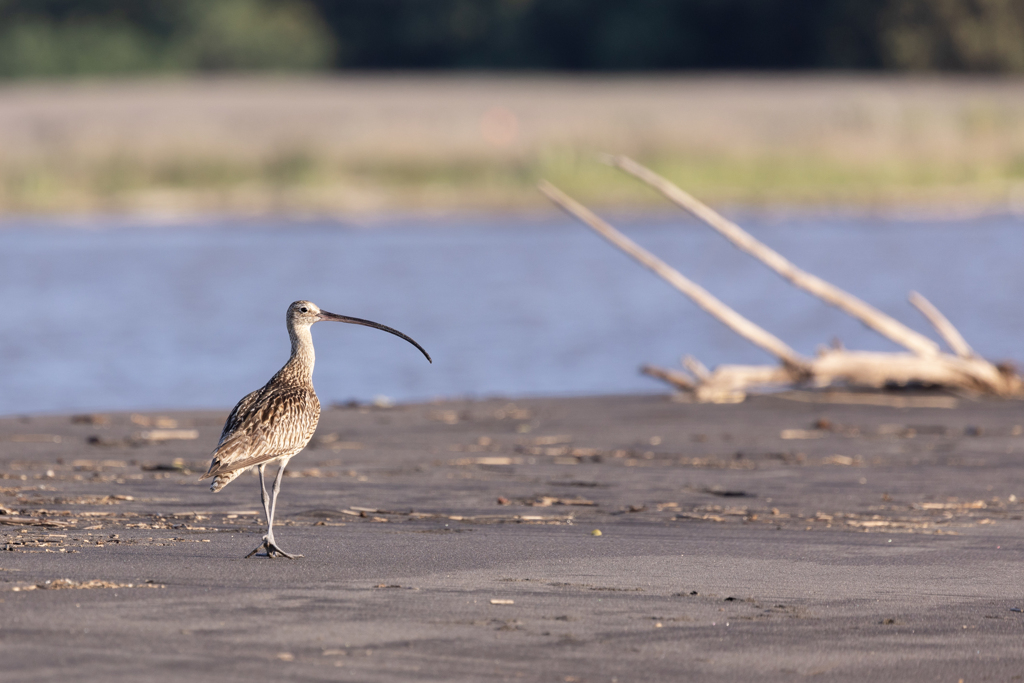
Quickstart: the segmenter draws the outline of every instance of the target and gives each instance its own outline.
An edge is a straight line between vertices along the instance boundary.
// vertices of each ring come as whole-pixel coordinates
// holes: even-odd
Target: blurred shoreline
[[[84,230],[208,229],[212,226],[222,229],[246,231],[255,228],[319,228],[325,226],[354,231],[408,229],[412,223],[419,230],[450,228],[488,231],[498,224],[517,223],[523,226],[543,226],[566,215],[558,207],[530,206],[503,207],[435,207],[431,206],[365,210],[340,209],[315,211],[300,209],[258,211],[232,210],[196,210],[184,206],[177,210],[139,208],[107,211],[54,212],[32,211],[0,213],[0,231],[23,230]],[[715,205],[715,210],[744,226],[752,222],[774,225],[805,224],[809,221],[861,220],[889,222],[892,229],[920,224],[934,224],[968,228],[956,224],[977,220],[1024,220],[1024,213],[1001,203],[964,202],[958,204],[916,203],[818,205],[814,204],[751,204],[732,202]],[[687,224],[694,220],[681,210],[650,203],[603,205],[599,196],[590,201],[599,208],[601,216],[614,224],[681,222]]]
[[[627,153],[663,173],[700,198],[723,205],[775,210],[844,210],[931,215],[1024,212],[1024,82],[1020,78],[904,76],[822,73],[793,74],[539,75],[371,73],[326,77],[241,77],[13,82],[0,87],[0,218],[66,214],[147,216],[174,220],[213,215],[325,217],[380,216],[410,212],[534,212],[548,207],[533,186],[543,177],[595,206],[661,210],[666,206],[653,192],[597,161],[599,152]]]

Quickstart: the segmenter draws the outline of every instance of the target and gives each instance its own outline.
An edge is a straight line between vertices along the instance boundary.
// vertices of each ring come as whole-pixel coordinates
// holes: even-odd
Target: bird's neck
[[[293,371],[302,375],[306,378],[311,379],[315,361],[315,354],[311,334],[310,326],[301,326],[288,329],[291,342],[291,356],[287,364]]]

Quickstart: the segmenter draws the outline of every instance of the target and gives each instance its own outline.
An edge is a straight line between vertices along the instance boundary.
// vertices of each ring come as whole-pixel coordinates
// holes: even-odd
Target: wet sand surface
[[[291,461],[279,501],[276,541],[302,559],[243,558],[262,537],[258,479],[246,474],[215,496],[197,481],[216,442],[225,412],[11,418],[0,420],[0,645],[5,680],[182,681],[273,679],[386,681],[419,680],[657,681],[698,680],[1019,680],[1024,662],[1024,471],[1024,403],[967,400],[931,395],[881,397],[903,407],[822,403],[805,395],[754,398],[741,405],[695,405],[660,396],[452,402],[392,407],[326,408],[312,446]]]

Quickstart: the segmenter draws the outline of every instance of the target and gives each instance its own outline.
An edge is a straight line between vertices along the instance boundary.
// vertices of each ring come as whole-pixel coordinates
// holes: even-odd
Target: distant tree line
[[[49,0],[0,0],[0,77],[28,77],[91,74],[249,70],[364,69],[542,69],[588,71],[692,69],[804,69],[827,68],[1024,72],[1024,0]]]

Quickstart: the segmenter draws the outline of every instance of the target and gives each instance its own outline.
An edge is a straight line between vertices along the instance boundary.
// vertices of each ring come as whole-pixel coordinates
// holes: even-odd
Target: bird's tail
[[[212,492],[216,492],[220,490],[246,470],[243,469],[234,470],[215,475],[211,484],[210,489]],[[203,477],[204,479],[208,477]]]
[[[229,470],[223,467],[223,461],[215,455],[207,471],[198,481],[202,481],[209,478],[214,478],[210,488],[212,492],[217,492],[223,488],[234,479],[249,468],[245,467]]]

